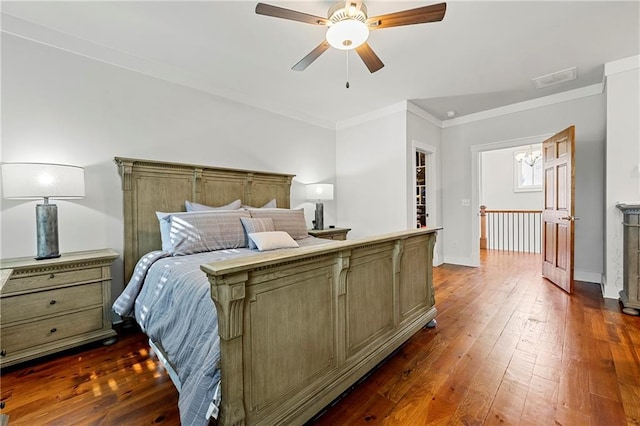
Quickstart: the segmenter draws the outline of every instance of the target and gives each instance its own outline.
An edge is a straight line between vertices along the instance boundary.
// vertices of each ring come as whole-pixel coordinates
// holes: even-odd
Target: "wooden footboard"
[[[422,229],[402,232],[360,240],[340,241],[316,247],[302,248],[283,253],[265,253],[252,257],[201,265],[211,284],[211,293],[217,309],[221,342],[222,401],[219,425],[244,425],[302,424],[334,399],[402,344],[436,315],[432,277],[432,258],[436,235],[435,230]]]

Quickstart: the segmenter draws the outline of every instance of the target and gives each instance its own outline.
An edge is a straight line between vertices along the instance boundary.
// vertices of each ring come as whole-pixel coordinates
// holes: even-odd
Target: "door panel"
[[[555,236],[555,225],[552,223],[545,223],[544,227],[545,229],[543,236],[545,243],[544,248],[545,246],[544,254],[543,258],[545,262],[553,264],[555,261],[554,257],[556,252],[554,249],[556,239]]]
[[[567,190],[566,186],[561,183],[566,182],[567,176],[567,169],[566,165],[559,165],[556,172],[557,174],[557,189],[558,193],[557,204],[557,210],[567,210],[569,205],[567,201]]]
[[[544,191],[545,207],[543,213],[543,257],[542,272],[543,276],[570,294],[573,290],[574,229],[575,171],[574,163],[575,143],[575,127],[571,127],[553,136],[543,143]]]
[[[566,250],[568,242],[568,227],[559,223],[557,226],[557,242],[558,248],[557,252],[558,256],[557,260],[556,267],[565,271],[566,271],[568,265],[567,258],[567,250]]]
[[[555,193],[554,186],[555,186],[553,169],[548,169],[550,170],[545,170],[544,184],[545,192],[545,209],[553,209],[555,206]]]

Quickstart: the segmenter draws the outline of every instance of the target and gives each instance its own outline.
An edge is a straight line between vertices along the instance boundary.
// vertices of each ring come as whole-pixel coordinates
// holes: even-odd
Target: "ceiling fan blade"
[[[371,73],[373,73],[385,66],[380,59],[375,53],[366,41],[365,43],[361,45],[355,49],[358,54],[365,64]]]
[[[300,71],[304,70],[323,53],[330,48],[329,44],[326,40],[321,43],[308,54],[305,57],[292,67],[293,70]]]
[[[322,25],[326,26],[328,22],[328,19],[280,7],[262,3],[258,3],[255,10],[256,14],[280,18],[290,20],[306,23],[317,25]]]
[[[366,22],[370,30],[415,24],[435,22],[443,20],[446,10],[446,2],[422,7],[368,18]]]

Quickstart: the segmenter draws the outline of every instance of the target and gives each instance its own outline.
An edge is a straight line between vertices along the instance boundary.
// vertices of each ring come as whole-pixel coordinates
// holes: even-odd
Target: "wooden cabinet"
[[[640,311],[640,208],[640,204],[618,204],[617,206],[623,213],[623,283],[623,289],[620,293],[620,299],[624,306],[623,312],[632,315],[639,315]]]
[[[7,366],[94,341],[113,338],[116,334],[111,325],[111,266],[119,254],[111,249],[68,253],[56,259],[36,260],[30,257],[0,260],[0,268],[2,272],[2,286],[0,290],[0,366]]]
[[[347,240],[347,233],[352,229],[348,228],[328,228],[321,230],[309,230],[308,233],[313,236],[318,238],[338,240]]]

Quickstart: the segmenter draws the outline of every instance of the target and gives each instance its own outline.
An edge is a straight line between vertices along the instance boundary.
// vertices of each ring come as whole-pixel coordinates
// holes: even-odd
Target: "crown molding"
[[[604,73],[605,77],[615,74],[623,72],[629,71],[640,68],[640,54],[635,56],[626,58],[606,63],[604,66]]]
[[[400,112],[407,111],[408,107],[408,101],[401,101],[385,107],[341,121],[337,122],[335,125],[335,130],[341,130],[391,115]]]
[[[572,90],[538,98],[463,116],[446,120],[441,120],[437,118],[410,101],[402,101],[380,109],[345,120],[336,123],[336,130],[340,130],[384,117],[402,111],[410,112],[440,128],[447,128],[511,114],[556,104],[604,93],[604,81],[599,83]]]
[[[444,121],[442,127],[447,128],[511,114],[565,102],[595,95],[602,94],[604,90],[604,82],[572,90],[538,98],[509,105],[493,109],[483,111]]]
[[[434,116],[428,112],[424,110],[417,105],[409,101],[407,103],[407,111],[432,124],[440,128],[444,127],[443,126],[443,121]]]

